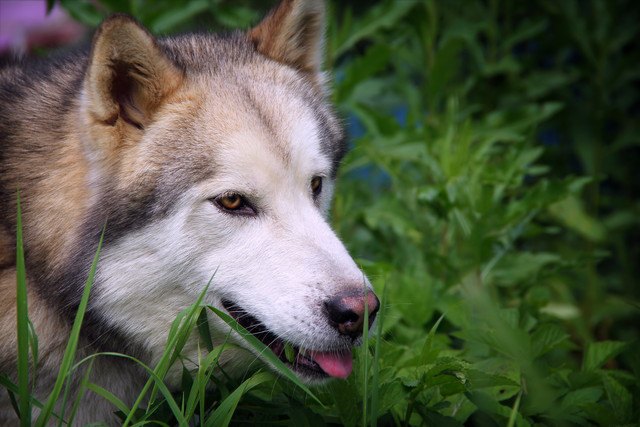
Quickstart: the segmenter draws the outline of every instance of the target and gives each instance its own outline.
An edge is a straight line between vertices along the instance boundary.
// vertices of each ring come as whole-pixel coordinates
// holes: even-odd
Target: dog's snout
[[[361,289],[340,292],[325,302],[325,306],[329,322],[332,326],[338,330],[340,334],[356,338],[362,335],[365,316],[365,310],[368,310],[369,327],[372,324],[379,308],[379,301],[377,297],[373,292],[368,290],[364,293]]]

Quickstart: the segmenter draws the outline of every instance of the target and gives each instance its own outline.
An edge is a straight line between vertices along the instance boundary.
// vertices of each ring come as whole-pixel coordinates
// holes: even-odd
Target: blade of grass
[[[11,401],[12,399],[12,404],[16,403],[16,405],[13,405],[17,415],[18,411],[17,403],[14,398],[15,394],[18,393],[18,386],[11,381],[6,374],[0,374],[0,385],[6,389],[9,394]],[[31,404],[36,407],[41,409],[44,405],[40,401],[36,399],[32,396],[30,396]],[[52,415],[56,418],[61,419],[61,418],[55,411]]]
[[[429,355],[432,349],[433,340],[436,332],[445,316],[443,313],[437,320],[430,330],[428,334],[422,349],[421,350],[421,356],[420,354],[421,359],[425,364],[428,359]]]
[[[163,379],[170,368],[178,357],[191,332],[197,321],[196,313],[200,314],[201,303],[217,271],[217,268],[208,283],[203,289],[195,303],[178,314],[171,327],[164,352],[154,370],[154,375]],[[152,377],[147,382],[136,400],[122,426],[127,427],[131,421],[139,406],[146,395],[149,388],[153,384]],[[153,402],[157,384],[154,385],[149,402],[149,407],[151,407]]]
[[[89,378],[93,364],[93,359],[92,359],[84,374],[76,395],[72,409],[68,418],[64,424],[69,425],[73,425],[73,419],[78,406]],[[60,407],[60,411],[61,418],[59,419],[58,426],[62,427],[63,423],[63,419],[67,416],[66,412],[67,405],[73,382],[71,377],[68,373],[65,386],[65,390],[63,396],[62,403]],[[73,367],[70,373],[75,370]]]
[[[38,337],[36,333],[35,329],[31,321],[29,319],[28,323],[29,329],[29,342],[31,354],[32,362],[32,379],[31,377],[32,384],[35,384],[36,378],[36,374],[38,370],[39,356],[38,350],[39,344]]]
[[[185,409],[183,411],[186,419],[191,419],[196,409],[198,403],[201,398],[200,393],[201,389],[200,385],[201,381],[205,381],[203,377],[205,369],[203,365],[203,360],[201,356],[201,351],[198,345],[198,357],[197,364],[198,368],[186,399],[183,399],[183,404],[186,405]]]
[[[67,416],[66,412],[67,402],[70,391],[72,384],[71,378],[67,375],[64,387],[64,392],[62,396],[62,402],[60,406],[60,413],[62,418],[58,422],[58,427],[61,427],[63,424],[63,420]],[[65,424],[70,424],[70,420],[66,419]]]
[[[10,402],[15,413],[15,414],[19,416],[19,410],[17,400],[16,401],[15,393],[9,390],[7,390],[9,396]]]
[[[164,378],[170,367],[174,351],[177,347],[178,335],[184,333],[183,331],[189,326],[189,319],[190,309],[188,308],[178,314],[171,327],[168,335],[167,344],[158,364],[154,370],[154,374],[159,378]],[[143,387],[126,418],[123,423],[123,427],[127,427],[129,423],[133,422],[133,418],[136,414],[139,407],[147,394],[149,388],[153,385],[150,395],[148,408],[152,408],[157,390],[157,386],[151,376]]]
[[[210,353],[198,362],[198,370],[196,376],[196,380],[193,385],[187,401],[187,407],[185,413],[186,418],[188,419],[192,417],[196,410],[199,402],[203,402],[205,386],[207,381],[209,369],[217,364],[220,356],[224,350],[234,346],[224,343],[214,348]]]
[[[239,402],[242,396],[251,389],[263,383],[274,380],[273,375],[267,372],[258,372],[244,382],[225,399],[213,413],[210,418],[205,421],[205,427],[224,427],[228,426]]]
[[[209,352],[213,350],[213,344],[210,331],[206,310],[201,310],[198,319],[198,330],[201,338],[204,342],[206,347]]]
[[[180,336],[188,336],[191,329],[193,317],[193,309],[197,306],[193,305],[181,311],[174,320],[171,325],[167,339],[167,344],[159,361],[154,370],[154,371],[160,378],[164,378],[173,364],[177,359],[183,347],[180,342],[186,342],[186,340],[181,340]],[[147,386],[153,385],[148,401],[147,414],[152,407],[158,391],[156,385],[149,379],[143,390],[143,395],[139,396],[139,400],[146,394]],[[134,405],[137,411],[137,404]]]
[[[110,352],[99,352],[86,357],[71,367],[70,371],[74,371],[81,365],[97,357],[107,356],[123,358],[133,361],[144,369],[150,376],[150,381],[153,381],[164,398],[176,419],[179,426],[188,426],[188,422],[184,417],[177,403],[161,377],[160,377],[149,367],[137,358],[125,354]],[[130,423],[136,408],[132,408],[128,412],[129,416],[128,418]]]
[[[88,389],[89,379],[92,370],[94,358],[92,359],[89,364],[84,374],[80,385],[73,405],[71,409],[68,421],[68,425],[74,425],[74,420],[80,405],[83,397],[87,389]],[[62,426],[62,420],[60,420],[60,426]],[[61,407],[64,408],[65,404]],[[67,382],[70,383],[70,381]]]
[[[379,409],[378,406],[379,398],[378,394],[379,386],[379,363],[384,322],[386,311],[385,304],[387,300],[388,288],[385,283],[382,297],[380,303],[380,308],[377,317],[377,326],[376,341],[375,345],[372,370],[373,372],[371,398],[370,411],[371,412],[370,419],[370,423],[371,427],[377,426],[377,422]]]
[[[221,385],[214,375],[214,370],[218,367],[225,376],[229,380],[228,376],[220,366],[218,362],[219,358],[216,358],[214,363],[211,364],[208,370],[205,374],[206,378],[207,378],[213,382],[218,390],[223,390],[226,388]],[[200,385],[201,388],[200,393],[200,420],[205,420],[207,412],[206,408],[205,391],[206,384],[203,380]],[[236,348],[237,346],[228,342],[231,334],[231,330],[229,330],[226,335],[224,340],[220,347],[225,348],[229,347]]]
[[[93,383],[87,383],[87,389],[95,393],[103,398],[109,402],[115,407],[117,408],[125,414],[129,414],[130,410],[125,403],[112,393],[98,385]]]
[[[315,394],[304,384],[297,377],[272,351],[253,335],[244,328],[228,314],[212,306],[206,306],[213,312],[236,332],[252,347],[257,351],[281,374],[300,388],[324,408],[325,406]]]
[[[29,326],[25,263],[24,254],[21,211],[20,194],[18,191],[17,198],[16,241],[16,286],[17,324],[18,358],[17,362],[18,366],[18,386],[19,408],[20,426],[31,426],[31,405],[29,389]]]
[[[364,314],[364,323],[363,328],[361,356],[362,359],[363,385],[362,421],[363,427],[367,426],[368,403],[369,395],[368,382],[369,384],[369,365],[368,367],[369,351],[368,345],[369,337],[369,312],[366,283],[363,282],[364,287],[363,294],[365,307]]]
[[[201,320],[200,315],[202,312],[201,303],[217,272],[217,267],[209,281],[203,289],[195,303],[183,310],[172,324],[167,341],[167,345],[159,363],[154,370],[160,378],[164,378],[169,370],[180,356],[183,348],[190,336],[193,329]],[[156,390],[155,384],[149,400],[149,406],[150,408],[155,398]]]
[[[508,423],[507,427],[514,427],[519,408],[520,403],[522,394],[522,390],[521,392],[519,392],[516,400],[512,408],[508,422]]]
[[[90,270],[84,288],[80,303],[76,314],[67,346],[64,353],[63,358],[54,387],[49,396],[46,403],[36,421],[36,427],[43,427],[48,421],[53,411],[54,406],[59,396],[68,373],[73,363],[78,343],[81,326],[83,321],[95,275],[96,268],[103,242],[106,225],[102,231]]]

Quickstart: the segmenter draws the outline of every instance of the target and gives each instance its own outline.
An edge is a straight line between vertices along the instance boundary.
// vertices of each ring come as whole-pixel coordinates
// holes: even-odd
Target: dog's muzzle
[[[229,314],[242,326],[267,346],[282,362],[287,363],[297,372],[303,374],[307,377],[320,379],[328,377],[343,378],[348,377],[352,370],[352,354],[350,348],[325,350],[292,346],[292,355],[287,356],[285,349],[289,344],[282,338],[272,332],[258,319],[230,300],[223,299],[222,304]],[[324,313],[329,325],[337,330],[340,335],[350,338],[353,343],[362,336],[367,312],[369,327],[373,324],[380,305],[378,298],[372,291],[359,288],[351,288],[334,295],[324,302]]]

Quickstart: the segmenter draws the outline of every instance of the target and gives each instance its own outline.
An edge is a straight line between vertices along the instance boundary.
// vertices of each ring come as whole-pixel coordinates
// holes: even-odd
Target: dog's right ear
[[[153,36],[132,18],[125,15],[114,15],[104,21],[94,36],[90,60],[84,83],[84,109],[89,115],[88,119],[93,123],[111,128],[112,134],[120,139],[125,138],[127,134],[141,130],[152,120],[155,112],[169,94],[179,86],[182,80],[182,74],[161,50]]]
[[[258,51],[268,57],[297,69],[308,72],[316,78],[321,71],[323,52],[325,21],[325,0],[281,0],[278,6],[255,27],[249,31],[248,35]]]

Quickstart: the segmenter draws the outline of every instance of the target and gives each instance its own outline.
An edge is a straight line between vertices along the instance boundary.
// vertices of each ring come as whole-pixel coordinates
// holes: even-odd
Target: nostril
[[[341,324],[348,322],[357,322],[360,316],[350,308],[350,303],[343,298],[337,297],[325,302],[325,307],[327,311],[328,315],[330,321],[336,325]]]
[[[359,289],[341,292],[324,303],[329,323],[341,333],[355,338],[361,335],[363,329],[365,309],[369,312],[369,325],[371,325],[379,308],[379,302],[374,293],[369,291],[365,294]]]

